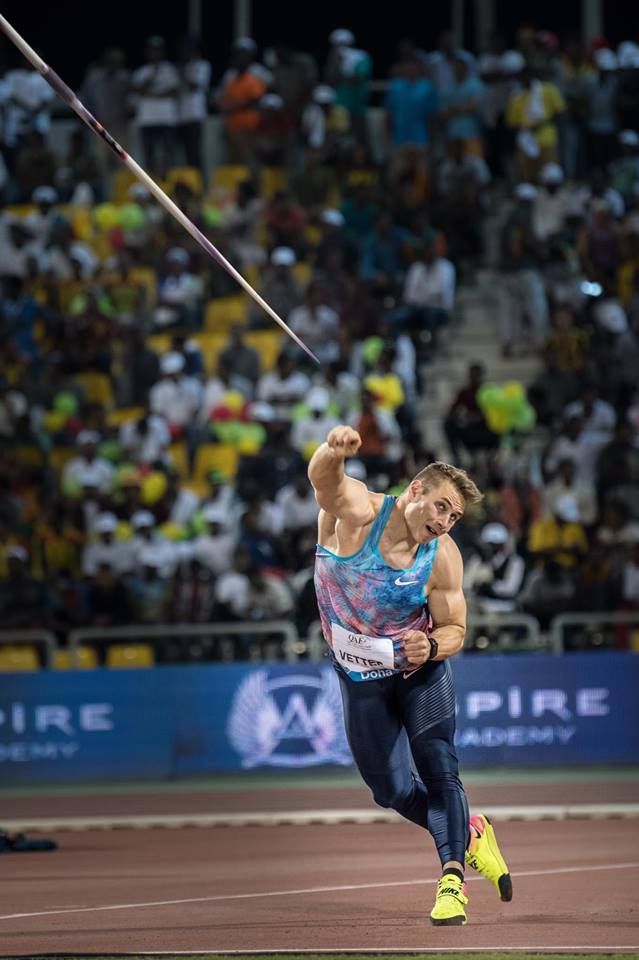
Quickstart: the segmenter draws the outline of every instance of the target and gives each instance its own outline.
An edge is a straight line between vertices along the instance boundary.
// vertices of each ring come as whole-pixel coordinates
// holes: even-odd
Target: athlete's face
[[[428,492],[423,492],[420,481],[413,481],[407,491],[409,500],[404,513],[405,521],[414,540],[420,543],[427,543],[449,532],[455,523],[464,513],[464,503],[463,498],[452,483],[446,480]]]

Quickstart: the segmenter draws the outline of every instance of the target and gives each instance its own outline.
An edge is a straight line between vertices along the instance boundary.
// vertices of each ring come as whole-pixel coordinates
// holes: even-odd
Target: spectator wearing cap
[[[328,208],[321,211],[319,215],[320,240],[315,249],[314,264],[315,270],[323,274],[327,282],[326,286],[330,288],[331,283],[334,279],[335,269],[343,270],[350,274],[356,269],[359,255],[357,247],[345,232],[345,218],[340,210],[333,208]]]
[[[615,52],[605,47],[595,50],[593,57],[596,71],[584,80],[587,166],[589,171],[598,168],[606,168],[614,156],[616,135],[618,130],[617,106],[619,85],[617,74],[618,64]]]
[[[160,360],[161,379],[152,386],[149,392],[149,411],[166,418],[173,439],[186,433],[188,438],[189,428],[201,404],[202,386],[196,379],[184,375],[184,358],[178,352],[170,352],[163,355]]]
[[[336,102],[348,111],[356,139],[363,144],[368,144],[368,132],[366,124],[366,113],[369,103],[372,74],[372,60],[370,54],[365,51],[355,47],[355,37],[349,29],[339,28],[332,31],[329,37],[330,49],[324,73],[326,83],[336,90]]]
[[[166,578],[171,577],[175,571],[179,557],[178,546],[158,531],[156,517],[147,509],[142,509],[135,512],[130,519],[130,523],[133,530],[133,536],[129,543],[133,564],[133,569],[139,572],[143,564],[143,553],[152,548],[160,574]]]
[[[158,36],[152,36],[147,41],[145,51],[147,64],[134,71],[131,79],[132,89],[136,98],[136,114],[134,122],[141,140],[145,164],[158,176],[163,176],[174,161],[175,147],[175,131],[178,120],[178,108],[179,76],[175,65],[166,59],[164,39]]]
[[[554,162],[543,165],[539,173],[539,187],[533,203],[533,213],[532,224],[535,237],[541,242],[550,242],[562,232],[566,219],[569,214],[571,200],[570,191],[564,188],[564,173],[560,165]]]
[[[417,158],[425,176],[428,168],[429,145],[431,141],[433,121],[439,106],[438,95],[426,74],[424,60],[415,51],[401,61],[387,89],[384,102],[386,113],[386,136],[390,159],[390,179],[396,179],[405,168],[406,161]]]
[[[311,99],[302,112],[301,127],[305,145],[309,155],[324,164],[338,164],[346,157],[351,147],[351,119],[348,110],[338,102],[335,89],[327,84],[319,84],[313,90]]]
[[[101,438],[95,431],[83,430],[78,433],[76,441],[77,455],[71,458],[64,466],[62,477],[62,485],[63,489],[80,485],[86,477],[87,471],[91,471],[95,486],[102,494],[108,494],[112,489],[115,471],[113,465],[106,459],[98,455],[98,448]]]
[[[573,567],[587,554],[588,542],[575,497],[570,494],[565,494],[552,503],[553,513],[549,516],[543,516],[532,523],[529,530],[528,543],[528,551],[538,567],[543,561],[550,560],[562,566]]]
[[[203,166],[202,143],[204,124],[207,117],[207,103],[211,77],[211,63],[203,58],[199,38],[192,36],[183,38],[179,45],[177,69],[179,80],[177,108],[178,118],[176,133],[183,160],[187,165],[202,170]]]
[[[293,165],[297,128],[295,115],[286,109],[284,97],[278,92],[267,92],[258,102],[260,117],[255,139],[255,152],[260,165],[267,166],[281,166],[291,171]]]
[[[234,554],[237,544],[237,536],[229,526],[230,515],[219,505],[208,503],[199,515],[205,526],[205,530],[193,540],[190,545],[192,557],[216,576],[223,574],[231,568]]]
[[[522,180],[534,181],[539,168],[545,163],[557,161],[557,145],[558,141],[557,120],[565,110],[565,102],[558,87],[554,83],[541,81],[530,68],[526,67],[520,74],[521,90],[511,95],[506,107],[505,118],[507,124],[516,134],[517,159]]]
[[[330,362],[338,359],[340,350],[338,340],[339,315],[325,302],[324,291],[318,282],[310,282],[305,293],[304,302],[289,313],[287,321],[292,330],[309,346],[322,362]]]
[[[82,553],[81,568],[84,577],[93,578],[102,564],[112,568],[117,574],[125,574],[131,571],[134,563],[131,542],[117,539],[116,534],[118,527],[117,517],[111,511],[98,514],[94,524],[93,531],[95,538],[86,543]]]
[[[255,139],[260,121],[259,102],[266,92],[270,77],[266,71],[255,63],[256,43],[249,37],[240,37],[234,43],[231,53],[231,65],[222,77],[216,96],[217,106],[222,116],[227,150],[227,162],[247,165],[254,174],[259,172],[255,154]]]
[[[29,554],[22,545],[13,545],[4,548],[4,557],[6,565],[6,575],[0,579],[0,611],[2,611],[2,629],[26,629],[47,626],[51,610],[51,598],[45,582],[31,575],[29,571]]]
[[[154,314],[155,325],[160,328],[177,325],[192,330],[200,329],[202,319],[202,309],[203,287],[202,279],[190,269],[190,257],[186,250],[181,247],[176,246],[169,249],[166,255],[164,273],[158,282],[157,297],[157,304]]]
[[[303,302],[303,290],[292,269],[297,261],[295,251],[289,247],[276,247],[271,252],[268,265],[264,268],[262,282],[259,289],[260,294],[280,317],[287,317],[293,309]],[[266,325],[267,319],[262,309],[252,305],[249,313],[250,327],[255,328]]]
[[[464,581],[464,589],[470,596],[480,613],[513,612],[516,608],[518,595],[522,587],[525,573],[525,561],[515,550],[511,535],[504,524],[497,522],[489,522],[482,527],[479,536],[479,550],[470,556],[465,566]]]
[[[499,296],[499,327],[503,356],[510,356],[516,347],[521,347],[526,340],[525,319],[532,329],[533,344],[540,345],[548,332],[549,320],[548,302],[541,267],[543,260],[543,249],[534,234],[533,225],[534,202],[538,192],[536,187],[529,183],[519,183],[515,189],[515,205],[503,225],[501,233],[501,264],[504,274]]]

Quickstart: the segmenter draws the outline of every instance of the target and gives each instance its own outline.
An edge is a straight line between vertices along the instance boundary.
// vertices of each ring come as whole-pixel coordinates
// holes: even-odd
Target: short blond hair
[[[447,480],[452,483],[466,505],[476,504],[483,499],[483,495],[477,486],[464,469],[439,461],[435,461],[424,468],[414,477],[414,481],[419,481],[422,485],[422,489],[425,494]]]

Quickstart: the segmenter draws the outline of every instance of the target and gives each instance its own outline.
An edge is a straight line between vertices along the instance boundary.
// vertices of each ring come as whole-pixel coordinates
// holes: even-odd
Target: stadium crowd
[[[396,490],[430,459],[449,459],[470,469],[486,498],[460,522],[454,534],[466,558],[466,589],[473,610],[531,613],[545,629],[560,611],[639,611],[639,132],[639,45],[627,40],[615,49],[602,38],[590,48],[526,27],[509,48],[500,36],[480,55],[456,48],[447,33],[432,52],[404,40],[384,88],[380,130],[369,123],[374,63],[347,28],[332,31],[325,64],[283,45],[261,52],[249,37],[234,42],[227,69],[219,77],[193,40],[181,42],[172,61],[161,37],[149,38],[143,65],[130,71],[120,50],[110,50],[88,68],[80,97],[119,141],[138,144],[143,161],[183,209],[323,362],[318,369],[122,168],[80,127],[73,129],[63,156],[50,147],[52,91],[34,71],[5,64],[0,81],[0,326],[0,614],[2,629],[50,628],[62,639],[75,626],[293,619],[302,637],[317,617],[312,581],[317,506],[305,475],[307,460],[336,422],[356,426],[364,443],[348,470],[377,489]],[[478,362],[442,419],[446,445],[433,450],[421,424],[428,377],[460,333],[455,307],[458,278],[470,286],[491,257],[502,357],[535,356],[539,370],[531,383],[488,384]],[[231,658],[256,654],[249,639],[221,646],[212,640],[161,649],[158,657]],[[221,116],[226,162],[211,170],[205,161],[204,130],[209,113]],[[637,642],[623,625],[604,641],[623,647]],[[573,647],[601,643],[601,637],[575,633]]]

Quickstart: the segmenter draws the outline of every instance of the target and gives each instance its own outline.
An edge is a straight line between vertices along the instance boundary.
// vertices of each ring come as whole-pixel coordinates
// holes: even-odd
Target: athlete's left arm
[[[432,584],[428,597],[428,606],[433,622],[433,628],[430,634],[438,645],[438,654],[434,659],[443,660],[459,652],[463,645],[466,629],[466,603],[462,587],[463,577],[463,562],[459,549],[450,536],[446,535],[439,542],[434,568],[431,576]]]

